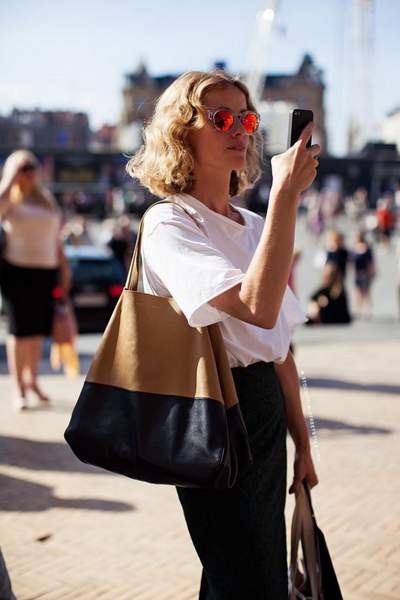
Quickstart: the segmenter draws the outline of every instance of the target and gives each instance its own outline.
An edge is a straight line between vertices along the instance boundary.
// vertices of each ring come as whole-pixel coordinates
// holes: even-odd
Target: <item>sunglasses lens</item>
[[[257,114],[253,112],[249,112],[244,115],[242,122],[245,129],[248,134],[252,134],[257,130],[259,122]]]
[[[215,126],[219,131],[224,132],[229,131],[232,126],[234,122],[234,118],[233,114],[228,111],[222,110],[215,113],[214,118],[214,122]]]
[[[21,169],[22,172],[28,172],[32,171],[36,169],[35,165],[31,164],[26,164],[28,165],[24,165]]]

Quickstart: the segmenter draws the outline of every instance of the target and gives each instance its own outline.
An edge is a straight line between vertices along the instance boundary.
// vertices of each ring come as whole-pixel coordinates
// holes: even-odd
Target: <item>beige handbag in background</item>
[[[50,362],[52,369],[57,370],[63,367],[65,374],[69,377],[75,377],[79,375],[80,371],[78,354],[76,350],[75,345],[77,334],[77,324],[72,305],[69,301],[64,301],[56,303],[53,320],[52,335],[52,341],[50,351]]]

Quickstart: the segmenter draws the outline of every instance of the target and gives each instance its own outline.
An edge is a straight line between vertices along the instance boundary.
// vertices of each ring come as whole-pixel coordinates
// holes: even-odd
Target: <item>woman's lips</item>
[[[248,148],[246,147],[248,146],[240,144],[242,145],[238,145],[229,147],[227,148],[230,149],[240,151],[244,151]]]

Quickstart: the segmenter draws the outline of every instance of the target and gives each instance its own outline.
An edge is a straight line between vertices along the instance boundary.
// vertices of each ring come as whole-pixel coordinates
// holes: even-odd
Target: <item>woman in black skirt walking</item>
[[[24,409],[28,407],[27,391],[31,390],[41,402],[48,402],[48,398],[41,389],[37,381],[38,367],[42,352],[43,337],[51,334],[54,304],[53,292],[59,284],[60,295],[66,295],[69,283],[69,270],[60,239],[60,213],[51,194],[41,186],[39,178],[39,162],[31,152],[24,150],[17,150],[9,156],[5,162],[0,183],[0,214],[5,245],[2,249],[0,272],[0,286],[2,298],[8,318],[9,332],[7,339],[7,358],[9,370],[15,380],[15,393],[14,404],[17,409]]]
[[[306,320],[306,315],[287,284],[293,252],[295,227],[299,195],[315,180],[319,145],[305,147],[314,125],[307,126],[293,147],[272,159],[273,180],[266,219],[243,207],[232,203],[231,199],[253,185],[260,175],[261,150],[258,129],[259,117],[245,84],[223,71],[188,72],[171,84],[158,100],[153,118],[145,128],[143,145],[127,165],[127,171],[160,197],[167,197],[174,202],[155,206],[144,218],[139,291],[166,297],[173,297],[193,328],[219,322],[255,462],[240,474],[234,487],[225,491],[176,487],[191,538],[203,567],[199,599],[204,600],[286,600],[288,593],[285,517],[286,481],[286,434],[288,429],[296,446],[293,481],[288,493],[296,491],[302,479],[306,478],[311,488],[318,483],[311,455],[307,428],[301,407],[298,372],[289,346],[292,329]]]

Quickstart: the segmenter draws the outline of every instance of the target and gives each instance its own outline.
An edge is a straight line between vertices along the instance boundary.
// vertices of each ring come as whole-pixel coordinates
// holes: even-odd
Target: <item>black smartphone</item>
[[[299,139],[300,135],[304,128],[309,122],[314,120],[313,111],[304,109],[295,108],[290,111],[289,116],[288,141],[288,148],[290,147]],[[312,139],[311,136],[308,142],[307,141],[306,147],[310,147],[312,143]]]

